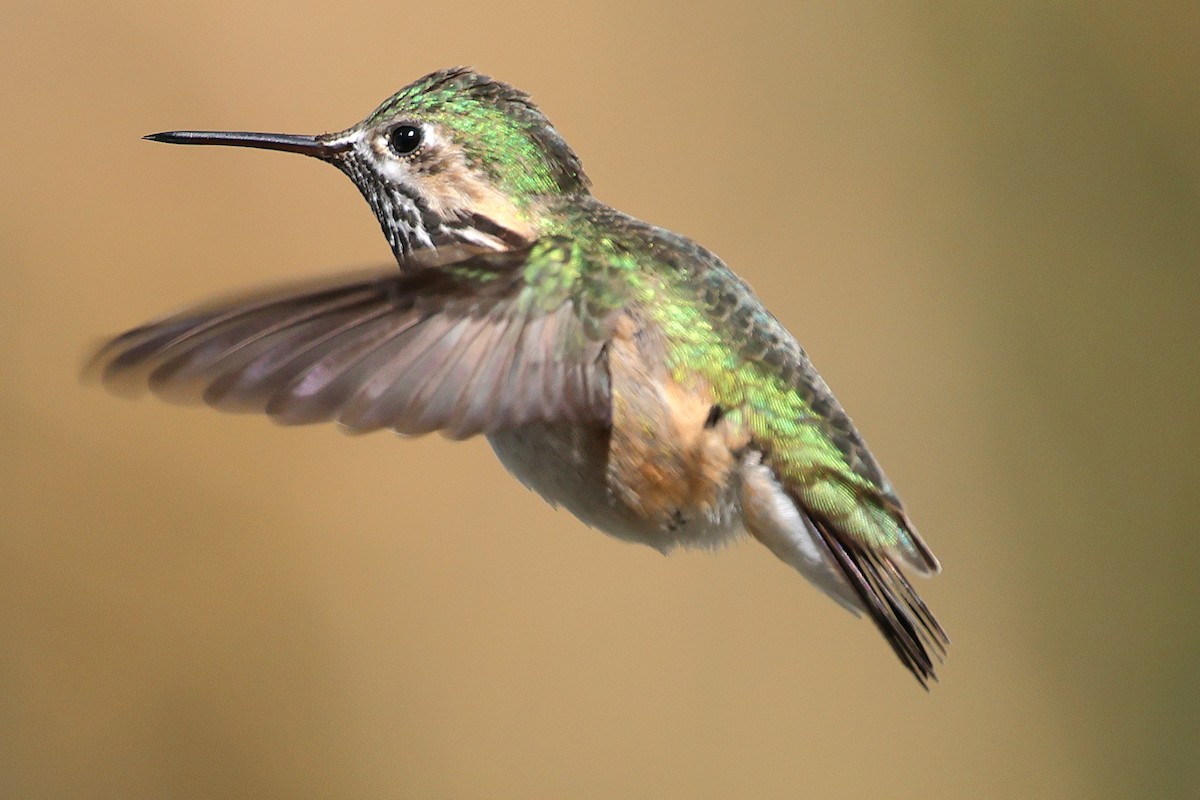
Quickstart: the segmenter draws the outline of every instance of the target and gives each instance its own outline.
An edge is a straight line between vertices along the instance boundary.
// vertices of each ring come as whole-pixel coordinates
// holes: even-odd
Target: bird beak
[[[297,153],[328,160],[352,148],[352,140],[344,134],[313,136],[268,133],[208,131],[171,131],[147,135],[143,138],[152,141],[179,144],[220,145],[266,149]]]

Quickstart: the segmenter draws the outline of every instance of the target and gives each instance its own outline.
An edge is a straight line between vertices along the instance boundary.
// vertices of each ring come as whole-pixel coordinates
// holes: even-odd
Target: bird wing
[[[202,402],[222,410],[262,412],[287,425],[335,420],[355,432],[386,428],[413,435],[437,430],[458,439],[537,421],[594,422],[609,419],[609,388],[603,348],[610,312],[582,298],[579,285],[556,277],[575,255],[567,242],[546,238],[518,250],[478,254],[457,262],[403,274],[390,270],[342,276],[304,285],[295,284],[214,302],[135,328],[100,347],[88,369],[116,392],[136,394],[147,389],[172,402]]]

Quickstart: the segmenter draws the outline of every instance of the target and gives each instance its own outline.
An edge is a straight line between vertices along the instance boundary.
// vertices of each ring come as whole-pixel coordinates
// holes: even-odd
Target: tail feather
[[[912,586],[889,557],[853,541],[847,541],[837,535],[826,520],[813,518],[815,527],[873,621],[901,661],[927,690],[929,681],[936,681],[934,659],[941,664],[949,638]]]

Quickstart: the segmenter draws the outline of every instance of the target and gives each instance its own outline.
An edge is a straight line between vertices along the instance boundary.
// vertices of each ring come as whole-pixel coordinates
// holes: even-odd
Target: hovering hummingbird
[[[949,639],[901,571],[901,564],[925,576],[939,571],[939,563],[911,525],[898,497],[855,428],[795,339],[720,259],[688,238],[632,218],[596,200],[577,156],[525,93],[467,68],[435,71],[398,91],[361,122],[342,132],[315,136],[235,132],[174,131],[145,137],[158,142],[254,147],[304,154],[332,164],[352,179],[375,213],[400,267],[225,299],[132,329],[100,348],[92,366],[112,389],[134,393],[147,387],[168,400],[202,402],[223,410],[263,412],[282,424],[335,421],[355,432],[387,429],[410,435],[439,431],[453,440],[484,433],[505,468],[547,500],[610,535],[666,551],[678,546],[713,547],[746,531],[844,607],[869,615],[904,664],[925,687]]]

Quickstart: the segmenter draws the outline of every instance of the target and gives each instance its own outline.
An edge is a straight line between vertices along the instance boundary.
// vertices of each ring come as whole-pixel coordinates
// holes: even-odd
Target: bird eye
[[[412,154],[421,144],[423,136],[420,128],[412,125],[400,125],[390,131],[388,138],[391,149],[398,155],[402,156]]]

